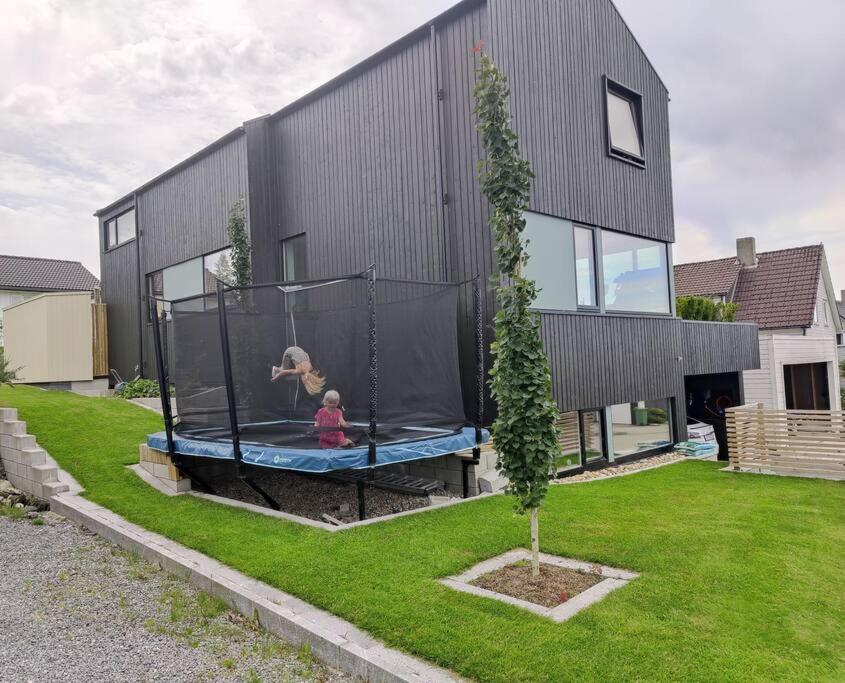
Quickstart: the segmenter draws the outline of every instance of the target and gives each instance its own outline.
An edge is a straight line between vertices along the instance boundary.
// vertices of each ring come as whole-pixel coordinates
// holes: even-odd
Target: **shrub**
[[[667,423],[668,419],[667,414],[665,410],[661,408],[648,408],[647,411],[648,419],[647,417],[648,424],[663,424]]]
[[[116,396],[126,399],[160,397],[160,393],[157,381],[146,379],[137,379],[132,381],[124,383],[115,393]]]
[[[21,370],[23,367],[13,368],[9,367],[9,360],[5,358],[3,348],[0,346],[0,385],[6,385],[13,387],[12,382],[18,379],[17,372]]]
[[[738,305],[733,302],[724,303],[716,302],[707,297],[699,296],[679,296],[676,301],[677,315],[686,320],[710,321],[719,322],[735,322]]]

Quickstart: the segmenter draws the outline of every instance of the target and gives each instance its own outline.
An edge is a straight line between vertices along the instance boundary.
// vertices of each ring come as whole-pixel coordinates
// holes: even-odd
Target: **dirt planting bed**
[[[604,577],[595,573],[586,572],[540,563],[540,575],[536,580],[532,575],[532,569],[529,562],[520,562],[506,566],[483,575],[472,581],[471,585],[553,609],[566,602],[573,597],[602,581]]]

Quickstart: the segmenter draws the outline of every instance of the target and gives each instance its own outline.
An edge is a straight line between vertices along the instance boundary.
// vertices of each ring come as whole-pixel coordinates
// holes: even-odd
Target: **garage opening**
[[[831,406],[828,379],[828,364],[824,362],[803,364],[784,365],[784,389],[786,406],[787,410],[830,410]]]
[[[719,446],[719,460],[728,460],[727,434],[725,412],[729,408],[742,405],[743,399],[741,372],[728,373],[693,375],[685,377],[687,426],[691,433],[707,434],[710,430],[702,429],[702,425],[712,426],[715,438]]]

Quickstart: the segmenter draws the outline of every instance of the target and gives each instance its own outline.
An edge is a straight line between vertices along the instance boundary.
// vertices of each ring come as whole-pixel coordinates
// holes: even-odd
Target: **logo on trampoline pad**
[[[291,461],[290,458],[285,458],[278,455],[273,456],[273,463],[276,464],[287,463]]]

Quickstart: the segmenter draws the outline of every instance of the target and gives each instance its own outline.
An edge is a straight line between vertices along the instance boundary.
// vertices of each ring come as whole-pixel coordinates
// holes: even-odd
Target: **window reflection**
[[[602,261],[604,285],[604,300],[606,309],[610,311],[620,311],[662,313],[670,313],[669,287],[666,244],[615,232],[602,231]]]

